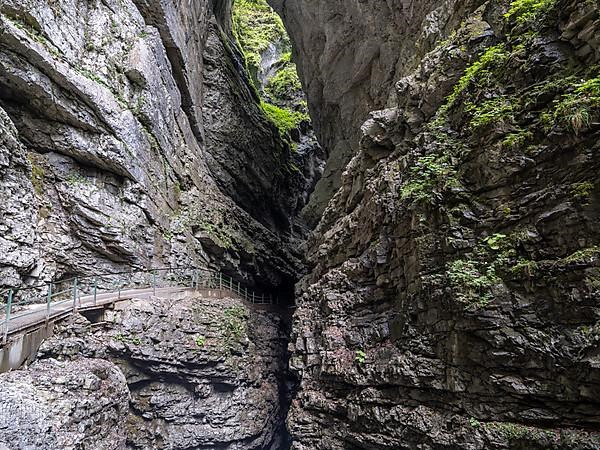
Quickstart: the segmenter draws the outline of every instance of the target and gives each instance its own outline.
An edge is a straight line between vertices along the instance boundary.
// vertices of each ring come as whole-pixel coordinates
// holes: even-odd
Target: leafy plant
[[[557,102],[554,112],[554,120],[568,124],[577,135],[582,128],[589,127],[592,115],[600,110],[600,77],[595,77],[583,82],[576,84],[572,93],[564,95],[561,100]]]
[[[469,418],[469,424],[474,428],[480,428],[481,426],[481,422],[480,422],[476,419],[474,417],[470,417],[472,418]]]
[[[125,344],[141,345],[141,343],[142,343],[140,338],[135,336],[128,336],[120,333],[115,336],[116,340]]]
[[[299,127],[300,123],[304,120],[310,120],[307,114],[280,108],[274,105],[262,101],[261,106],[265,114],[278,129],[281,136],[285,139],[289,138],[289,133],[294,129]]]
[[[507,236],[503,234],[499,233],[496,233],[486,238],[485,241],[489,247],[493,250],[498,250],[505,246],[507,242]]]
[[[413,202],[420,202],[425,201],[430,203],[434,203],[436,193],[439,194],[450,187],[459,185],[455,168],[450,163],[449,156],[426,155],[418,159],[410,171],[411,177],[401,187],[400,194],[402,199],[409,199]]]
[[[447,103],[444,108],[447,109],[453,105],[464,90],[477,81],[489,81],[493,75],[492,69],[502,66],[508,60],[509,54],[503,43],[499,45],[488,47],[477,60],[466,69],[464,74],[460,79],[447,99]]]
[[[522,147],[530,140],[533,138],[533,133],[529,131],[521,130],[520,131],[507,134],[500,144],[503,149],[514,149]]]
[[[456,293],[458,300],[466,303],[474,307],[481,307],[487,305],[493,298],[491,288],[501,280],[496,274],[494,268],[490,265],[485,269],[481,267],[482,263],[466,260],[456,260],[448,265],[447,270],[447,274],[452,286]]]
[[[574,184],[571,189],[571,192],[574,198],[581,200],[588,200],[595,186],[591,181],[586,181]]]
[[[204,347],[206,343],[206,337],[202,335],[200,335],[195,338],[195,344],[199,347]]]
[[[295,64],[291,63],[287,63],[282,69],[278,70],[276,74],[269,80],[265,88],[266,93],[278,100],[286,100],[292,97],[297,93],[302,90],[302,87],[297,72]]]
[[[360,365],[364,365],[366,361],[366,353],[362,350],[356,350],[355,355],[355,362],[356,362]]]
[[[472,113],[472,118],[470,122],[470,127],[474,130],[485,127],[491,124],[509,123],[513,118],[515,109],[513,105],[514,100],[503,96],[498,97],[484,102],[480,105],[476,106],[471,103],[467,104],[466,111]]]
[[[505,18],[509,20],[515,20],[517,24],[530,24],[541,19],[546,14],[555,6],[557,0],[516,0],[511,2],[509,10],[505,15]]]
[[[280,40],[287,41],[287,35],[282,21],[275,11],[267,4],[266,0],[235,0],[232,11],[233,29],[239,43],[243,51],[249,69],[251,73],[255,74],[260,65],[261,55],[269,46],[273,42]]]

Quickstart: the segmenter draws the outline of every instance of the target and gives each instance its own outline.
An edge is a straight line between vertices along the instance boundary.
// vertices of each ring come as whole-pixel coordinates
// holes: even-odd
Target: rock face
[[[18,411],[20,415],[16,422],[0,417],[0,439],[11,449],[24,449],[26,444],[38,449],[98,448],[107,449],[283,449],[290,445],[284,423],[292,387],[287,370],[287,342],[286,327],[279,314],[263,310],[250,309],[235,299],[204,299],[188,295],[184,298],[139,300],[119,304],[105,315],[106,325],[98,329],[82,316],[74,316],[58,328],[57,333],[43,344],[37,362],[28,370],[21,370],[0,376],[3,386],[8,386],[10,396],[0,399],[0,412]],[[24,435],[23,431],[38,423],[40,428]],[[54,441],[51,432],[57,432],[62,442]]]
[[[122,372],[111,362],[94,359],[82,359],[74,361],[60,361],[50,359],[34,363],[30,370],[12,372],[1,376],[3,392],[0,402],[0,450],[54,450],[97,449],[116,450],[125,448],[125,420],[128,409],[128,389]]]
[[[291,37],[300,76],[307,94],[312,117],[319,141],[328,155],[327,166],[303,214],[310,223],[316,224],[330,199],[341,185],[341,173],[356,151],[360,137],[360,125],[367,119],[368,113],[394,102],[394,83],[415,68],[422,56],[431,49],[436,39],[446,36],[464,16],[465,11],[473,8],[482,1],[456,0],[437,1],[407,0],[337,0],[322,2],[307,0],[290,1],[280,0],[269,0],[270,4],[279,12]]]
[[[84,273],[121,270],[123,266],[212,265],[270,287],[289,286],[300,268],[298,255],[288,246],[291,217],[304,188],[289,169],[290,149],[280,138],[277,129],[262,114],[243,71],[243,64],[229,34],[229,3],[198,0],[182,5],[172,1],[56,2],[6,0],[0,5],[0,104],[3,135],[0,149],[4,206],[0,222],[2,228],[0,286],[14,286]]]
[[[460,17],[460,26],[431,34],[433,49],[422,57],[413,71],[394,78],[394,71],[382,71],[396,82],[394,94],[377,102],[388,109],[374,111],[361,128],[361,142],[310,241],[308,254],[311,273],[298,285],[299,305],[294,317],[291,364],[302,380],[288,419],[295,449],[378,449],[441,448],[496,449],[599,448],[600,369],[598,324],[600,320],[598,198],[600,116],[598,8],[589,2],[562,0],[524,8],[522,3],[482,2],[478,9],[462,9],[443,2]],[[331,62],[335,52],[341,2],[321,3],[298,1],[280,5],[300,56],[302,70],[314,112],[326,103],[315,91],[327,93],[323,79],[335,84],[354,63],[343,60],[344,50],[324,72],[316,63]],[[367,2],[342,2],[356,21],[381,23],[381,31],[393,20],[379,16],[388,7]],[[317,118],[323,136],[330,116],[344,114],[340,102],[351,102],[361,91],[344,92]],[[367,86],[379,80],[379,59],[375,58],[360,72]],[[428,35],[430,22],[417,12],[408,26],[416,36]],[[405,27],[396,26],[397,35],[376,42],[393,42],[403,36]],[[371,39],[355,27],[355,42]],[[315,31],[329,17],[328,33]],[[307,36],[293,24],[308,24]],[[354,6],[361,6],[362,16],[353,15]]]

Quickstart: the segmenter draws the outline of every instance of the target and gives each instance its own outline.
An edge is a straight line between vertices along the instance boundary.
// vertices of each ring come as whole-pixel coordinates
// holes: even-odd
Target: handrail
[[[216,270],[207,268],[200,268],[193,266],[185,266],[183,267],[164,267],[158,268],[142,269],[131,271],[109,272],[101,272],[93,275],[77,276],[69,278],[42,283],[42,284],[26,286],[27,287],[12,288],[13,291],[20,290],[18,291],[31,290],[45,287],[51,283],[56,284],[61,283],[70,282],[76,279],[82,280],[87,279],[92,279],[95,277],[141,273],[147,273],[178,270],[199,270],[214,273],[220,273]],[[6,288],[0,291],[0,296],[7,294],[11,288]]]
[[[98,295],[117,294],[120,300],[123,289],[152,289],[155,295],[158,288],[171,287],[174,282],[178,287],[211,289],[228,291],[253,304],[278,304],[278,299],[264,293],[260,294],[221,272],[211,269],[195,267],[164,267],[118,272],[107,272],[55,281],[35,286],[9,289],[0,293],[0,329],[2,342],[6,343],[11,321],[45,311],[45,321],[49,320],[53,313],[69,313],[76,310],[83,296],[93,301],[95,307]],[[33,310],[18,311],[19,307],[26,307],[32,305],[46,306]],[[56,306],[62,305],[71,301],[71,306],[56,311]],[[127,279],[113,280],[122,275],[127,275]],[[106,278],[110,287],[104,288]],[[34,295],[24,295],[32,291]],[[60,289],[67,284],[68,287]],[[4,317],[1,316],[4,309]]]

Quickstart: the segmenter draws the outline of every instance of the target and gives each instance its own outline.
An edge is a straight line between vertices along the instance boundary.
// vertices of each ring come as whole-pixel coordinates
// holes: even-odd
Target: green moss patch
[[[235,0],[232,13],[234,32],[243,50],[248,66],[251,71],[256,71],[260,64],[261,58],[261,54],[268,48],[271,43],[281,40],[286,41],[288,38],[281,19],[267,3],[266,0]]]
[[[527,24],[531,24],[538,21],[548,13],[556,4],[558,0],[516,0],[511,2],[509,10],[505,15],[505,18],[509,20],[514,20],[518,25]]]
[[[578,83],[573,86],[573,92],[564,95],[556,104],[553,115],[555,121],[568,125],[577,135],[582,129],[590,126],[592,118],[600,113],[600,77],[596,76],[585,81]]]
[[[270,120],[278,129],[281,135],[284,139],[288,139],[290,131],[298,127],[303,120],[310,120],[307,114],[282,108],[262,101],[261,104],[263,111]]]

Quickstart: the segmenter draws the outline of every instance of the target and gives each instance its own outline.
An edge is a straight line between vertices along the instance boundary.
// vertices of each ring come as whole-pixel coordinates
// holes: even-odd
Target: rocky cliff
[[[0,104],[3,130],[1,149],[3,208],[0,214],[1,239],[0,285],[13,286],[97,271],[114,271],[126,266],[211,265],[265,286],[284,288],[292,283],[300,269],[298,253],[288,244],[297,199],[306,195],[302,175],[292,169],[290,146],[282,140],[275,125],[266,118],[245,73],[244,65],[230,30],[230,3],[199,0],[182,4],[168,1],[58,2],[5,0],[0,5]]]
[[[597,173],[600,168],[600,6],[594,0],[448,0],[443,2],[386,0],[270,0],[288,30],[317,135],[328,156],[325,172],[302,215],[316,228],[303,248],[293,226],[317,172],[300,174],[288,131],[269,121],[233,38],[230,1],[119,0],[58,2],[5,0],[0,7],[0,192],[6,200],[0,213],[0,285],[12,286],[127,266],[207,264],[268,288],[288,290],[299,276],[289,364],[301,381],[286,420],[295,449],[600,449],[600,241]],[[38,421],[66,445],[119,448],[282,448],[288,438],[282,423],[290,400],[282,318],[247,310],[236,304],[134,303],[115,312],[107,329],[97,329],[84,321],[72,323],[46,345],[32,368],[4,376],[15,395],[0,398],[7,411],[18,411],[20,425]],[[27,441],[5,420],[11,446],[42,445]],[[76,423],[58,420],[55,405],[82,419]],[[65,385],[46,382],[64,371]],[[41,412],[17,406],[30,404],[36,398]],[[93,409],[74,404],[73,395]]]
[[[330,199],[341,185],[341,174],[356,151],[360,137],[360,127],[370,112],[395,102],[395,82],[415,68],[424,54],[431,49],[436,40],[446,36],[478,2],[469,0],[423,1],[336,0],[327,2],[270,0],[270,4],[281,14],[292,41],[299,73],[309,100],[309,106],[319,140],[328,156],[324,173],[303,214],[311,224],[316,224]]]
[[[296,449],[505,448],[599,448],[600,409],[598,243],[598,138],[600,134],[599,8],[595,2],[561,0],[537,2],[395,2],[275,2],[291,32],[319,132],[334,159],[338,145],[353,156],[307,247],[311,273],[298,285],[299,307],[295,315],[292,366],[301,376],[300,394],[294,399],[288,421]],[[364,117],[367,108],[387,106]]]
[[[43,344],[37,361],[28,369],[1,375],[0,379],[9,394],[0,398],[0,449],[4,445],[13,450],[30,448],[54,450],[81,449],[279,449],[286,448],[288,437],[284,423],[292,385],[287,369],[287,336],[280,312],[252,309],[233,299],[204,299],[189,295],[183,298],[140,300],[117,304],[114,310],[105,312],[104,320],[93,324],[81,315],[59,325],[54,336]]]

